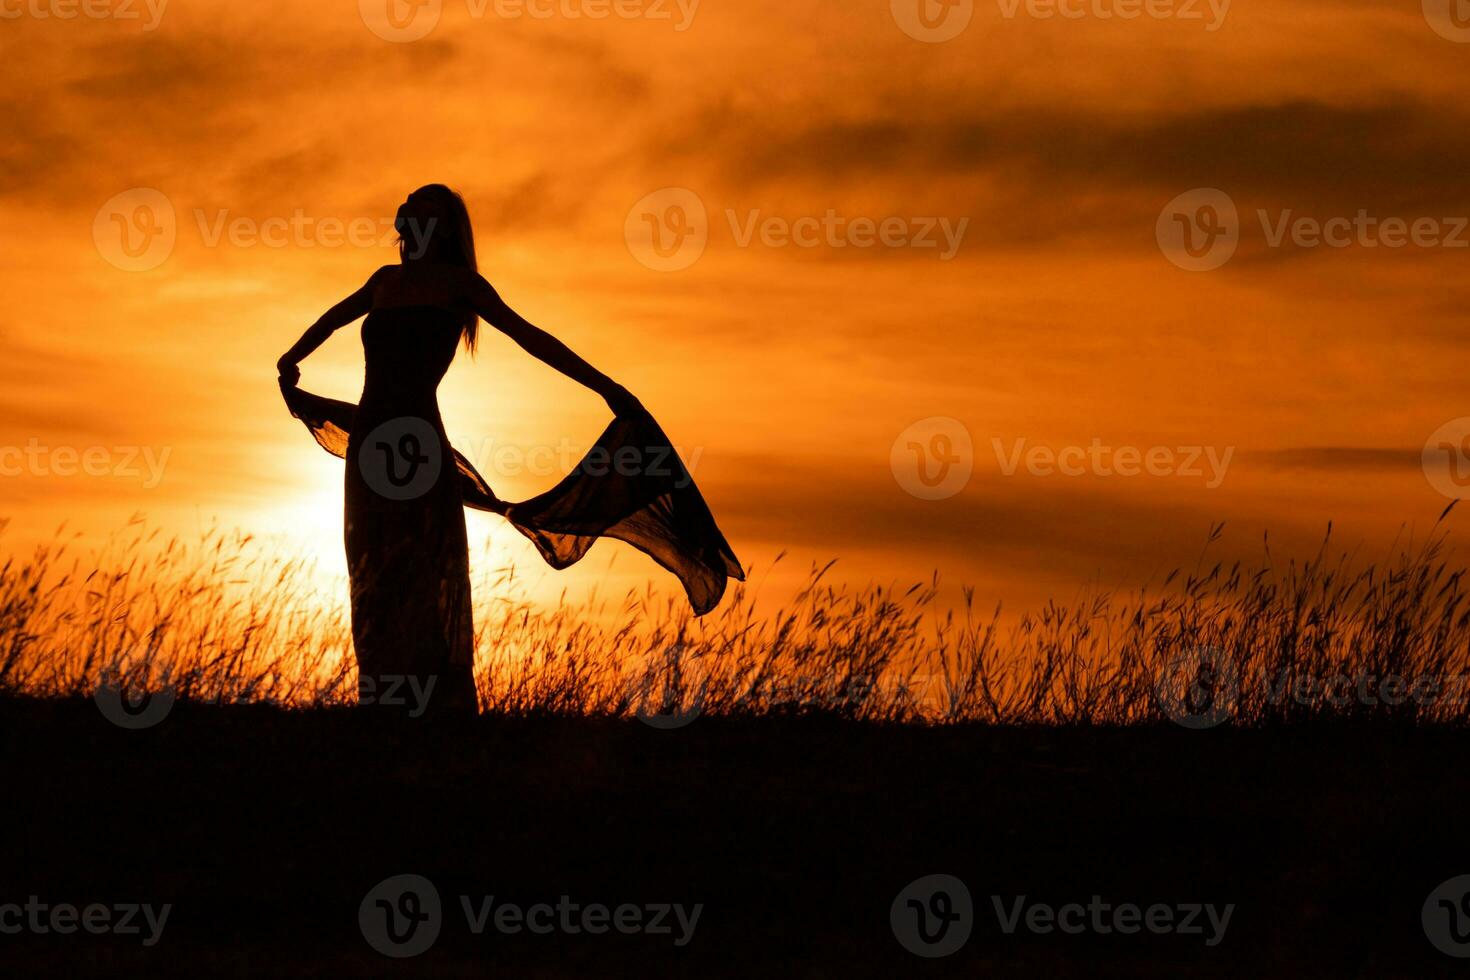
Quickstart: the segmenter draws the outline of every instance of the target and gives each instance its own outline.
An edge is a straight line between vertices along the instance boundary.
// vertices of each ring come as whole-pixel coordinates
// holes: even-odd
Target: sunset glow
[[[1131,589],[1197,557],[1213,523],[1228,524],[1215,556],[1296,553],[1313,550],[1331,520],[1341,543],[1377,554],[1405,526],[1425,528],[1450,500],[1427,481],[1421,454],[1432,433],[1465,414],[1461,362],[1469,139],[1460,108],[1470,47],[1446,38],[1415,4],[1197,4],[1194,16],[1103,16],[1124,5],[982,4],[954,38],[931,44],[906,33],[900,3],[641,3],[603,17],[597,4],[429,4],[437,20],[421,40],[384,40],[420,8],[362,4],[172,2],[125,17],[40,15],[60,5],[8,5],[0,29],[8,136],[1,161],[9,315],[0,325],[7,543],[13,548],[68,526],[103,535],[139,512],[172,533],[215,523],[278,539],[341,571],[341,464],[314,447],[282,407],[272,364],[305,326],[395,256],[390,218],[408,190],[434,180],[461,190],[476,222],[481,269],[510,305],[639,395],[678,445],[739,556],[761,568],[790,552],[768,587],[778,591],[831,557],[851,582],[944,579],[1021,606],[1095,585]],[[440,392],[449,434],[508,500],[549,488],[608,421],[602,402],[488,334],[476,360],[462,354]],[[1169,260],[1155,233],[1167,204],[1197,187],[1223,190],[1238,211],[1238,246],[1218,269],[1191,272]],[[902,433],[930,418],[956,419],[970,439],[968,481],[940,500],[904,488]],[[303,364],[304,385],[352,401],[361,387],[361,355],[354,327]],[[705,240],[688,265],[647,251],[637,205],[674,187],[704,210],[680,227],[656,196],[651,227]],[[471,556],[486,546],[531,570],[535,553],[497,518],[471,517]],[[591,589],[623,546],[602,542],[583,566],[548,578],[548,588]],[[631,552],[615,562],[615,584],[640,584],[659,570]],[[1318,245],[1294,223],[1304,216],[1345,236]],[[1391,219],[1435,231],[1394,246]]]

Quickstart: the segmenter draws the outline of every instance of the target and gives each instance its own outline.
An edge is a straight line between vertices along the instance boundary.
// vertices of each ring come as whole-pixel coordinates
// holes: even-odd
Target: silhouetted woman
[[[742,569],[666,436],[632,394],[510,309],[477,270],[471,223],[460,195],[435,183],[415,190],[398,210],[400,264],[378,269],[361,288],[325,313],[278,362],[282,392],[294,416],[302,420],[322,447],[345,459],[345,543],[351,587],[352,628],[363,702],[380,698],[386,690],[432,689],[427,701],[434,711],[476,711],[473,627],[464,505],[501,514],[527,536],[553,567],[563,568],[579,559],[599,535],[620,538],[643,550],[681,579],[697,614],[717,605],[729,576],[744,580]],[[473,353],[480,317],[503,332],[532,355],[604,397],[616,417],[585,458],[554,489],[520,504],[501,502],[473,466],[449,445],[435,395],[461,341]],[[299,363],[337,330],[364,315],[365,386],[357,406],[298,389]]]

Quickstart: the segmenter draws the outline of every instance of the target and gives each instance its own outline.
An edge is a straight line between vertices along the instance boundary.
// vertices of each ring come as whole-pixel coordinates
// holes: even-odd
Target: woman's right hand
[[[298,383],[300,376],[300,371],[297,364],[283,357],[277,364],[280,383],[286,386],[294,386]]]

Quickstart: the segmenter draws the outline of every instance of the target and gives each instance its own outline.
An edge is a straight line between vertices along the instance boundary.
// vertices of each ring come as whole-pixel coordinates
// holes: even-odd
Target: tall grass
[[[1384,561],[1366,564],[1332,551],[1331,529],[1314,558],[1278,562],[1268,550],[1255,566],[1215,564],[1172,574],[1157,588],[1046,605],[1003,626],[999,608],[981,614],[969,589],[956,609],[939,609],[937,578],[905,588],[848,586],[831,582],[831,565],[813,568],[801,593],[779,610],[758,609],[754,588],[736,584],[718,611],[696,620],[680,600],[634,591],[618,599],[545,607],[521,595],[513,569],[493,568],[476,583],[477,677],[483,710],[508,714],[628,715],[689,720],[695,715],[826,715],[862,721],[907,723],[1136,724],[1172,719],[1199,727],[1225,720],[1244,726],[1305,720],[1373,718],[1409,723],[1464,724],[1470,717],[1470,621],[1461,569],[1449,562],[1444,515],[1424,542],[1400,541]],[[211,701],[268,701],[297,708],[352,704],[357,686],[343,594],[322,594],[304,560],[273,551],[243,533],[212,530],[187,543],[135,522],[100,550],[84,553],[62,537],[0,566],[0,693],[52,697],[90,694],[103,679],[136,691],[172,687],[181,698]]]

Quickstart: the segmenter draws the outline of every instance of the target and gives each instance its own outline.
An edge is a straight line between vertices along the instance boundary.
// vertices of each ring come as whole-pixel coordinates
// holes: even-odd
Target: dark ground
[[[1267,730],[882,728],[819,720],[727,721],[701,717],[685,728],[658,731],[639,722],[484,718],[467,727],[385,720],[353,711],[287,714],[270,708],[179,705],[156,727],[130,732],[107,722],[92,701],[0,701],[4,786],[0,902],[174,904],[157,945],[118,935],[0,935],[0,971],[17,976],[1043,976],[1427,976],[1465,974],[1470,963],[1438,952],[1426,937],[1420,909],[1436,884],[1470,870],[1468,735],[1382,727]],[[1107,902],[1236,904],[1224,941],[1209,949],[1201,936],[1002,933],[989,896],[1085,905],[1095,893]],[[506,901],[705,905],[690,943],[677,949],[671,936],[470,933],[458,903],[460,893]],[[359,904],[378,881],[401,872],[425,875],[444,897],[444,926],[432,949],[413,959],[390,959],[371,949],[358,925]],[[975,899],[974,933],[947,959],[923,959],[902,948],[889,925],[890,904],[909,881],[938,872],[962,878]]]

